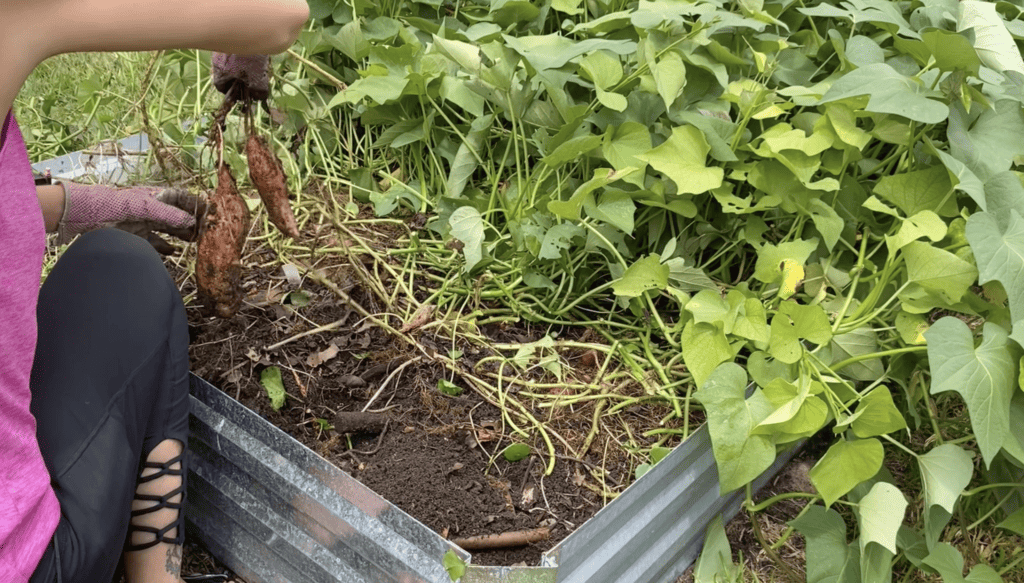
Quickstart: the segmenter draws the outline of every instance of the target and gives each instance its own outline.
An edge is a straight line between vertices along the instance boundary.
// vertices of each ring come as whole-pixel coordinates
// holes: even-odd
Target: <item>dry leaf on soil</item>
[[[404,333],[420,327],[428,323],[432,318],[435,307],[432,303],[428,303],[422,305],[414,314],[410,320],[399,330]]]

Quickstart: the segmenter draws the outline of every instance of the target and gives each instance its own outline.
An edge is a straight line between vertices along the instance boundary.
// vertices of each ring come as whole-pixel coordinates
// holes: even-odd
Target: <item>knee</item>
[[[40,292],[41,303],[47,293],[58,294],[66,301],[83,302],[97,311],[109,314],[120,314],[120,318],[133,319],[164,315],[170,313],[172,318],[184,319],[184,309],[180,294],[161,257],[147,241],[135,235],[113,228],[105,228],[83,234],[67,250],[54,267]]]
[[[85,233],[70,246],[53,271],[63,263],[68,263],[67,268],[76,269],[79,278],[96,279],[98,284],[121,287],[126,286],[141,293],[160,295],[170,293],[177,293],[173,280],[167,271],[161,257],[147,241],[135,235],[113,228],[105,228]]]

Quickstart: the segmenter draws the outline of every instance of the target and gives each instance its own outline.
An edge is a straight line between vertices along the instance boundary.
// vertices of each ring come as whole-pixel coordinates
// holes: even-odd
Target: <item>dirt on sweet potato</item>
[[[253,131],[247,139],[246,150],[250,177],[267,209],[271,222],[284,234],[294,239],[299,237],[297,223],[290,205],[287,182],[282,163],[270,149],[264,139]]]
[[[238,192],[236,183],[227,165],[222,162],[218,169],[217,187],[211,199],[204,229],[200,237],[197,249],[196,278],[198,300],[205,310],[222,318],[231,318],[240,307],[242,295],[241,280],[241,257],[250,223],[249,211],[243,199]]]

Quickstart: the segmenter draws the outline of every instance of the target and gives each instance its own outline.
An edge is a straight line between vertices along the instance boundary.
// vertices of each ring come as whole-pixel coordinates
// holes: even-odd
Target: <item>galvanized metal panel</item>
[[[469,563],[470,554],[454,546],[262,418],[202,380],[192,376],[191,458],[188,516],[191,529],[213,554],[251,583],[276,582],[450,582],[441,562],[449,548]],[[742,492],[720,497],[717,472],[706,427],[700,429],[603,509],[544,556],[541,567],[493,567],[469,565],[461,583],[668,583],[675,580],[698,556],[707,524],[718,514],[727,520],[740,508]],[[779,456],[771,468],[753,484],[758,488],[790,459],[795,448]]]
[[[372,581],[447,583],[451,581],[441,563],[446,551],[453,550],[464,560],[469,560],[469,554],[450,543],[242,405],[194,375],[190,377],[191,390],[189,500],[186,514],[194,532],[223,563],[254,583],[265,581],[342,583]]]
[[[104,184],[125,184],[133,173],[139,169],[139,164],[147,155],[130,153],[118,156],[112,144],[108,142],[104,149],[98,148],[103,154],[87,154],[82,151],[76,151],[54,158],[38,162],[31,165],[34,171],[43,174],[48,168],[52,177],[73,180],[80,179],[87,176],[91,179]],[[144,133],[139,133],[116,141],[120,148],[129,152],[146,153],[150,147],[148,136]],[[182,124],[182,130],[186,130],[195,122],[186,119]],[[195,141],[197,145],[204,143],[207,138],[197,137]],[[185,150],[183,154],[195,158],[193,153]],[[203,117],[204,124],[208,119]]]
[[[703,543],[706,527],[715,516],[721,514],[726,521],[738,511],[743,498],[743,492],[734,492],[724,497],[720,497],[717,470],[711,449],[710,435],[705,425],[592,518],[547,553],[543,560],[545,565],[558,565],[558,583],[659,583],[673,581],[695,560]],[[753,484],[758,488],[781,468],[795,452],[795,448],[779,456],[773,466]]]
[[[459,579],[459,583],[555,583],[557,574],[557,567],[512,567],[482,566],[468,565],[464,575]]]

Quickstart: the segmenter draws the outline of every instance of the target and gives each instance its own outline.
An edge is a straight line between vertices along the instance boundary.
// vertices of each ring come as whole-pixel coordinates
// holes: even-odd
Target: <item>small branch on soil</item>
[[[386,415],[370,413],[352,412],[343,412],[336,413],[333,422],[334,430],[339,433],[379,433],[385,426],[388,420]]]
[[[384,389],[389,383],[393,377],[400,373],[403,369],[412,364],[420,361],[420,357],[415,357],[405,362],[399,366],[383,381],[378,389],[365,405],[361,411],[367,411],[380,395]]]
[[[389,423],[386,421],[384,427],[378,437],[377,444],[372,449],[367,451],[357,450],[347,450],[339,455],[347,457],[355,463],[357,467],[362,463],[355,454],[364,455],[372,455],[378,452],[382,447],[385,435],[386,435]]]
[[[466,550],[473,550],[496,549],[523,546],[546,539],[550,536],[549,528],[544,527],[536,529],[508,532],[497,534],[485,535],[454,539],[451,542]]]
[[[265,350],[269,352],[277,349],[289,343],[304,337],[329,331],[336,329],[343,325],[348,317],[323,325],[317,327],[295,335],[280,342],[266,347]]]

